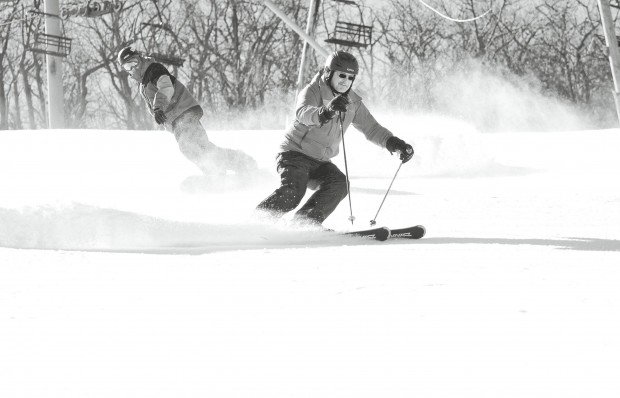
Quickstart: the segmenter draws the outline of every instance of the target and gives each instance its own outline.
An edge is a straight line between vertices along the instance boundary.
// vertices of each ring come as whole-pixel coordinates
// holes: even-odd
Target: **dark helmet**
[[[340,50],[332,53],[327,57],[325,64],[326,71],[328,70],[331,72],[338,70],[349,73],[357,75],[359,72],[359,66],[358,62],[355,57],[351,54],[345,51]]]
[[[118,54],[117,59],[118,64],[122,66],[124,64],[128,62],[133,59],[135,59],[140,56],[140,52],[132,50],[130,46],[127,46],[120,50]]]

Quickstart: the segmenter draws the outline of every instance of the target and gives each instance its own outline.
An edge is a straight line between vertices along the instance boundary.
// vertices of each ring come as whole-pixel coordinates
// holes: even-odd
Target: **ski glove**
[[[386,143],[386,147],[390,153],[397,152],[399,153],[399,157],[402,163],[406,163],[413,157],[414,153],[412,146],[408,144],[399,138],[394,136],[393,136],[388,139]]]
[[[166,122],[167,118],[163,110],[158,108],[154,110],[154,115],[156,123],[160,125]]]
[[[336,112],[346,112],[349,101],[347,95],[340,94],[332,99],[327,105],[322,106],[319,110],[319,122],[323,125],[328,121],[334,118]]]

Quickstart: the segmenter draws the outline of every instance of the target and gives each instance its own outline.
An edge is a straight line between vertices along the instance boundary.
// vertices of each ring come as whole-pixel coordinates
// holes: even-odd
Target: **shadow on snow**
[[[496,244],[501,245],[523,245],[553,247],[564,250],[591,251],[607,251],[609,252],[620,251],[620,240],[603,239],[593,238],[584,238],[572,237],[561,239],[549,239],[505,238],[462,238],[440,237],[433,237],[423,239],[423,244],[435,244],[439,245],[460,244],[467,244],[490,245]]]

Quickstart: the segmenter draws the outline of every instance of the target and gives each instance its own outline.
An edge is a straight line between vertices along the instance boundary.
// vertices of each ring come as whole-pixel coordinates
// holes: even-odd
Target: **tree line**
[[[536,85],[540,92],[574,105],[592,116],[593,128],[613,124],[615,115],[609,66],[601,36],[601,25],[596,3],[588,0],[455,0],[435,3],[440,14],[471,20],[467,22],[451,21],[414,0],[387,0],[378,7],[374,1],[360,0],[353,6],[330,0],[318,1],[317,40],[323,42],[338,19],[373,26],[372,42],[366,49],[350,49],[362,63],[359,86],[369,100],[403,110],[442,112],[442,105],[435,93],[437,81],[458,68],[466,68],[473,63],[506,76]],[[207,119],[235,125],[243,115],[254,112],[263,116],[265,127],[281,127],[279,122],[293,104],[303,41],[259,0],[126,0],[122,10],[94,18],[75,16],[63,20],[63,35],[71,39],[71,51],[64,61],[65,117],[69,126],[75,128],[152,129],[152,121],[143,108],[136,86],[115,62],[117,52],[126,45],[164,59],[204,106]],[[28,50],[37,35],[44,32],[44,19],[31,11],[42,6],[36,0],[31,4],[14,0],[0,2],[0,129],[38,129],[47,126],[45,55]],[[277,0],[273,2],[301,27],[305,26],[308,13],[306,1]],[[312,54],[305,80],[319,69],[323,57]],[[72,0],[62,6],[79,5],[86,1]]]

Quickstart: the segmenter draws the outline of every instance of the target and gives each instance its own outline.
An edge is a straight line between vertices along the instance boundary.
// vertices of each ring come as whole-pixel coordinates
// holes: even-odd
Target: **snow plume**
[[[477,61],[467,61],[460,67],[455,69],[436,82],[432,91],[436,104],[436,109],[440,112],[470,122],[485,132],[508,131],[559,131],[584,129],[592,123],[577,107],[562,100],[543,93],[539,82],[530,77],[521,77],[500,69],[494,69]]]
[[[418,115],[391,113],[375,113],[377,120],[394,134],[412,145],[415,151],[414,159],[399,172],[400,178],[424,176],[461,177],[488,175],[496,175],[501,168],[503,174],[509,170],[495,163],[493,152],[489,148],[484,135],[471,124],[441,115]],[[355,177],[376,177],[391,178],[398,163],[396,155],[390,156],[385,149],[370,144],[364,139],[362,134],[347,134],[346,141],[351,173]],[[344,170],[341,159],[334,160]]]
[[[246,220],[242,223],[222,223],[182,222],[133,212],[82,204],[69,204],[71,205],[38,206],[21,209],[0,208],[0,247],[27,249],[95,251],[176,254],[199,254],[233,250],[283,248],[315,246],[321,247],[335,245],[363,243],[344,236],[335,237],[316,228],[292,227],[286,223],[274,224],[268,220]]]
[[[418,65],[416,69],[408,74],[401,71],[391,72],[383,90],[366,91],[367,102],[371,111],[385,110],[393,113],[399,111],[408,114],[438,114],[470,124],[482,132],[547,131],[566,131],[591,128],[596,124],[594,115],[588,114],[575,105],[544,92],[540,82],[533,75],[518,76],[499,65],[489,65],[476,60],[464,60],[454,64],[445,64],[440,61]]]
[[[294,105],[296,101],[294,90],[287,91],[283,90],[266,91],[264,102],[255,106],[237,107],[229,107],[225,104],[206,104],[203,107],[205,114],[203,120],[204,126],[209,130],[261,130],[282,129],[286,126],[286,122],[294,112]]]

